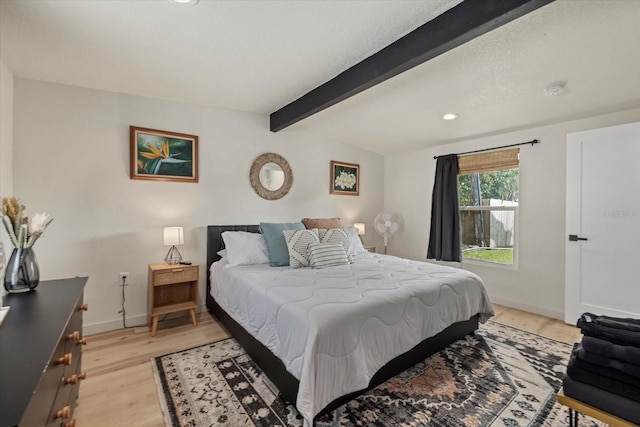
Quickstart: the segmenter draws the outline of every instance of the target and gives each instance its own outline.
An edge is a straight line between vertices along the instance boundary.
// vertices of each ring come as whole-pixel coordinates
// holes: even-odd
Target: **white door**
[[[568,134],[567,141],[566,275],[565,294],[565,322],[573,324],[583,312],[620,317],[631,317],[640,318],[640,122],[626,125]]]

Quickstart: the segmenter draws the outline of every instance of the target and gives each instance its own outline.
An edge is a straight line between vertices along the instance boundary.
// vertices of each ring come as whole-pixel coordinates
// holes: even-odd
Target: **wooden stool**
[[[569,407],[570,427],[578,427],[578,415],[581,413],[603,422],[613,427],[637,427],[637,425],[610,414],[602,410],[593,407],[571,397],[566,396],[561,388],[557,395],[557,400],[559,404]]]

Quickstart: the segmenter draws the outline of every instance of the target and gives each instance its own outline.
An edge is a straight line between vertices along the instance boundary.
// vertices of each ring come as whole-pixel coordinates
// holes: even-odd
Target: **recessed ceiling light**
[[[558,95],[563,92],[564,92],[566,86],[565,83],[559,82],[555,82],[550,84],[544,89],[544,94],[547,96],[554,96]]]
[[[453,120],[457,118],[459,116],[455,113],[446,113],[448,114],[444,114],[442,118],[445,120]]]
[[[189,5],[191,6],[196,4],[200,0],[172,0],[172,1],[181,5]]]

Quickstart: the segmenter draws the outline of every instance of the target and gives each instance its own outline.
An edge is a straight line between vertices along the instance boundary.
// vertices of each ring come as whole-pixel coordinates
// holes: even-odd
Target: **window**
[[[460,157],[458,181],[461,231],[462,258],[514,266],[516,258],[516,217],[519,200],[519,170],[518,161],[519,149],[500,151]]]

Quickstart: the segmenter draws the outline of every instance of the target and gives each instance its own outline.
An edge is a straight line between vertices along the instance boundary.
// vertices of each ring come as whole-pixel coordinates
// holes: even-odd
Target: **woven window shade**
[[[519,164],[519,148],[513,148],[515,149],[510,149],[471,155],[459,156],[458,161],[459,174],[461,175],[473,173],[509,169],[517,168]]]

